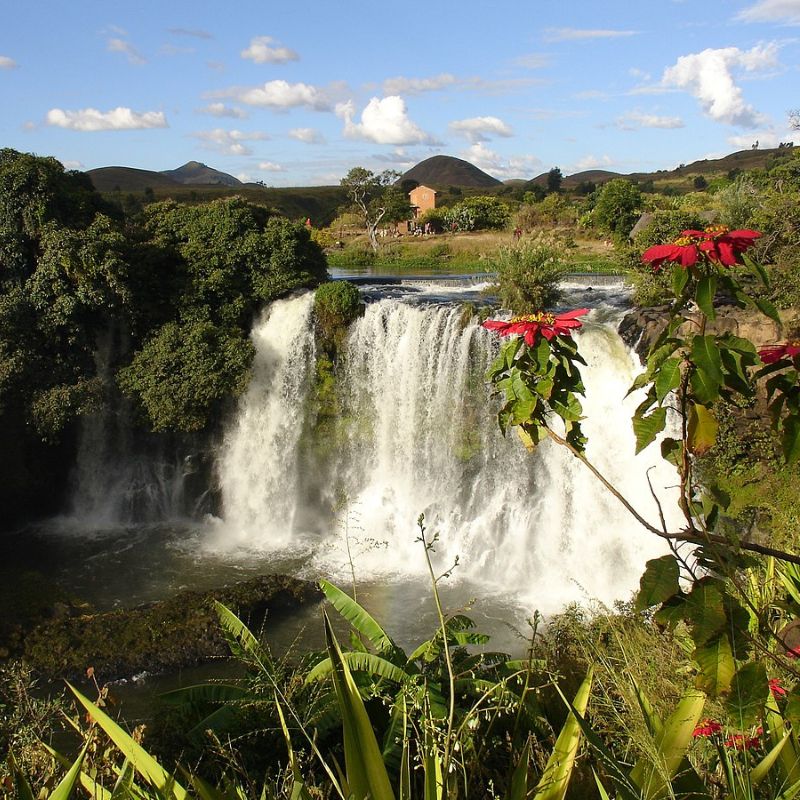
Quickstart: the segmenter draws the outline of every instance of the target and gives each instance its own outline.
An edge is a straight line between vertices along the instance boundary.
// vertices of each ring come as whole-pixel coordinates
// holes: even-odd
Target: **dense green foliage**
[[[642,200],[640,188],[630,181],[622,179],[614,179],[604,184],[597,192],[592,213],[592,220],[599,230],[618,241],[624,241],[637,221],[642,210]]]
[[[65,171],[59,161],[6,150],[0,152],[0,443],[7,454],[7,475],[0,475],[0,500],[7,498],[8,517],[47,486],[54,503],[70,461],[62,451],[41,443],[70,445],[75,421],[114,399],[118,391],[114,375],[120,374],[119,386],[134,399],[151,430],[193,431],[207,427],[227,399],[243,389],[253,351],[247,339],[252,318],[260,306],[296,288],[313,286],[326,278],[326,260],[304,226],[272,215],[269,210],[235,197],[190,207],[170,201],[150,204],[139,214],[124,218],[119,209],[105,204],[84,174]]]
[[[491,261],[492,268],[497,272],[498,284],[498,293],[502,307],[511,310],[513,314],[526,314],[554,305],[559,296],[558,284],[566,269],[561,259],[563,250],[556,241],[541,237],[533,240],[529,239],[514,246],[501,249]]]
[[[466,198],[448,209],[445,215],[445,223],[451,227],[455,225],[458,230],[465,231],[503,229],[508,225],[510,218],[509,206],[497,197],[491,196],[477,196]]]

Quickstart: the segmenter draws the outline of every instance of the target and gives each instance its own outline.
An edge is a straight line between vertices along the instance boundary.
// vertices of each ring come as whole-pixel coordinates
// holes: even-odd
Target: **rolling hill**
[[[501,181],[487,174],[469,162],[451,156],[437,155],[420,162],[402,175],[400,181],[415,181],[435,189],[441,189],[452,186],[468,188],[484,188],[491,189],[502,185]]]
[[[214,169],[200,162],[190,161],[177,169],[160,171],[160,174],[164,175],[179,183],[195,185],[209,185],[242,186],[242,182],[231,175]]]

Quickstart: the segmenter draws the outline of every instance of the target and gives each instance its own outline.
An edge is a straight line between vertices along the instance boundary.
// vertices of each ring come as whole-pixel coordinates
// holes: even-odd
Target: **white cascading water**
[[[313,367],[314,351],[314,334],[311,319],[314,294],[309,294],[273,303],[255,323],[251,337],[257,349],[250,384],[241,402],[238,417],[227,435],[218,467],[223,494],[224,532],[229,544],[247,546],[255,544],[272,549],[290,547],[295,535],[295,516],[299,508],[299,444],[302,433],[306,391]]]
[[[339,376],[339,389],[349,426],[324,475],[310,475],[300,450],[314,356],[310,296],[275,303],[253,332],[258,354],[251,387],[242,400],[237,424],[230,431],[219,467],[225,515],[215,540],[229,546],[277,552],[299,541],[313,542],[312,571],[345,575],[349,558],[343,526],[358,540],[356,567],[360,578],[420,575],[426,568],[416,529],[416,518],[424,512],[429,533],[438,532],[437,563],[448,565],[459,555],[457,576],[536,603],[541,610],[555,610],[572,600],[610,601],[627,596],[636,585],[646,559],[665,552],[662,542],[645,531],[567,450],[547,442],[530,456],[512,432],[504,440],[496,423],[497,400],[489,397],[483,377],[498,343],[473,320],[465,323],[459,304],[415,304],[391,298],[372,303],[351,330]],[[652,448],[635,457],[630,419],[638,399],[624,397],[639,367],[610,324],[589,322],[578,335],[580,350],[589,365],[583,369],[588,457],[646,517],[655,522],[659,514],[648,485],[646,470],[666,509],[673,507],[675,474]],[[328,510],[345,498],[337,518]]]

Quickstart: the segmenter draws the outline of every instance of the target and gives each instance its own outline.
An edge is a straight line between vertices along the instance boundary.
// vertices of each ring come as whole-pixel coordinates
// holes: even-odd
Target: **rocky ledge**
[[[706,332],[711,335],[730,333],[750,340],[757,346],[775,343],[781,340],[781,335],[777,325],[758,311],[727,305],[716,307],[716,319],[707,325]],[[618,328],[619,333],[625,343],[636,351],[643,362],[651,346],[667,325],[668,321],[668,306],[635,309],[624,316]],[[686,321],[679,331],[683,334],[688,334],[693,327],[696,331],[701,316],[698,312],[685,312]]]
[[[260,577],[208,592],[184,591],[169,599],[126,610],[89,614],[76,611],[71,615],[60,615],[37,626],[23,640],[23,657],[36,673],[47,679],[78,679],[91,666],[102,682],[130,677],[143,671],[164,672],[198,664],[229,654],[212,601],[217,600],[235,611],[254,630],[259,630],[267,615],[285,614],[303,604],[318,601],[323,596],[314,584],[282,575]]]

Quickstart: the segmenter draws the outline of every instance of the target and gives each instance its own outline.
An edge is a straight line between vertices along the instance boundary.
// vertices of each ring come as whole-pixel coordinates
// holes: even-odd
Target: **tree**
[[[353,205],[357,207],[362,217],[373,251],[378,252],[377,227],[387,214],[396,217],[399,213],[397,192],[400,190],[390,191],[392,185],[401,175],[393,170],[386,170],[377,175],[368,169],[361,167],[353,167],[339,184],[345,189]],[[411,212],[406,201],[407,213]]]
[[[614,179],[604,184],[598,193],[593,212],[593,219],[596,226],[602,231],[620,241],[626,238],[640,215],[642,203],[640,190],[638,186],[625,179]]]
[[[548,172],[547,179],[547,189],[548,193],[555,193],[560,191],[563,179],[562,171],[558,167],[554,167]]]

